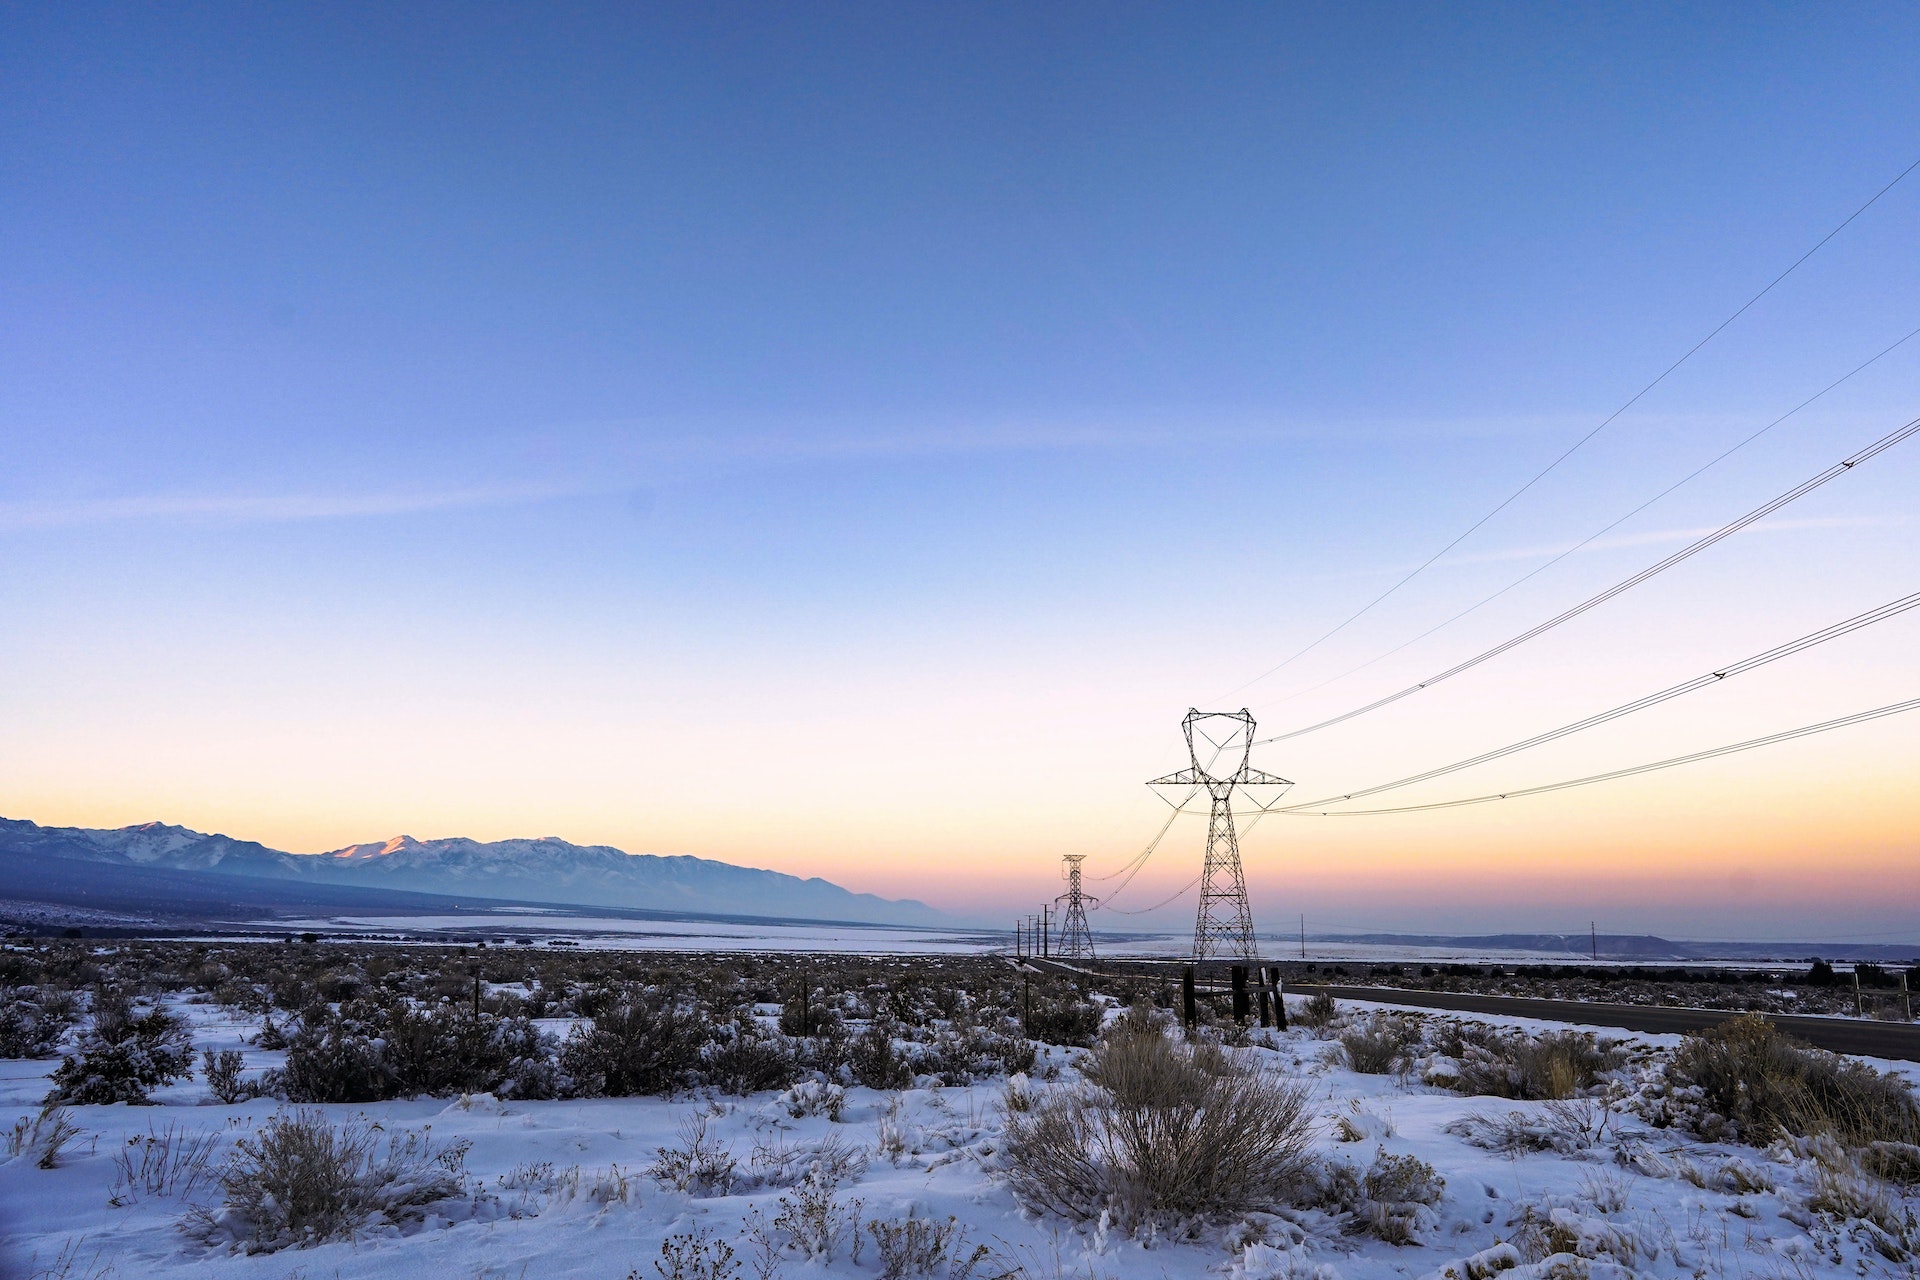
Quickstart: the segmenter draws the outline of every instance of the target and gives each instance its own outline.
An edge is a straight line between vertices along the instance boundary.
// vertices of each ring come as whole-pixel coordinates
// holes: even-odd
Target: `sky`
[[[542,836],[765,866],[997,921],[1059,894],[1061,854],[1106,877],[1146,847],[1168,811],[1142,783],[1185,765],[1185,711],[1250,709],[1264,737],[1366,704],[1521,631],[1776,495],[1919,414],[1920,171],[1873,198],[1920,157],[1920,12],[1906,6],[423,5],[13,5],[0,14],[0,814],[65,826],[170,821],[306,853],[393,835]],[[1266,818],[1241,839],[1259,928],[1656,932],[1675,936],[1920,941],[1920,712],[1676,770],[1530,799],[1369,819]],[[1551,634],[1390,708],[1253,752],[1303,797],[1341,793],[1482,752],[1708,671],[1920,589],[1919,439]],[[1380,798],[1411,803],[1517,788],[1667,757],[1920,696],[1920,610],[1592,732]],[[1199,873],[1206,819],[1179,816],[1136,880],[1094,879],[1098,928],[1191,921],[1192,894],[1151,911]],[[1287,662],[1486,515],[1711,333],[1712,339],[1544,478],[1362,618]],[[1843,377],[1842,383],[1670,495],[1462,620],[1387,654],[1589,536]]]

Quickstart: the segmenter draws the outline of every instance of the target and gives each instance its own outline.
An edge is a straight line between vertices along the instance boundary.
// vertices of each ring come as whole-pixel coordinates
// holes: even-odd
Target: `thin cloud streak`
[[[530,504],[583,494],[583,489],[545,486],[521,488],[480,488],[413,492],[256,495],[152,495],[82,500],[64,503],[30,502],[0,504],[0,532],[94,525],[143,520],[180,520],[225,523],[285,522],[409,514],[434,511]]]

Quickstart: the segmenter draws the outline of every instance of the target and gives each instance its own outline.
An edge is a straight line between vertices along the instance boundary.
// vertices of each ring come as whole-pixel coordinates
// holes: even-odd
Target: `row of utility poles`
[[[1051,958],[1051,930],[1052,910],[1051,904],[1043,904],[1038,915],[1029,915],[1021,919],[1016,919],[1015,942],[1016,957],[1020,959],[1039,958]]]

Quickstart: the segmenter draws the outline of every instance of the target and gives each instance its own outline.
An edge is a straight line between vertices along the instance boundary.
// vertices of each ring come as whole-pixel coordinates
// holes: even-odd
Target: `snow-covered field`
[[[504,1103],[487,1096],[315,1108],[336,1122],[365,1118],[388,1140],[416,1135],[440,1150],[463,1147],[461,1195],[427,1206],[414,1221],[319,1246],[250,1255],[191,1238],[181,1227],[195,1204],[218,1211],[222,1198],[210,1170],[287,1105],[266,1099],[216,1106],[197,1080],[158,1090],[152,1107],[73,1107],[80,1132],[49,1170],[26,1154],[0,1164],[0,1225],[13,1277],[450,1277],[678,1280],[661,1249],[704,1234],[734,1249],[732,1280],[885,1277],[878,1235],[926,1234],[950,1219],[966,1243],[928,1274],[932,1280],[1160,1280],[1217,1275],[1229,1280],[1395,1276],[1590,1276],[1799,1277],[1915,1274],[1911,1260],[1894,1260],[1870,1228],[1813,1206],[1831,1201],[1834,1176],[1808,1155],[1698,1142],[1676,1129],[1652,1129],[1624,1107],[1598,1107],[1605,1131],[1587,1135],[1553,1104],[1464,1097],[1422,1082],[1422,1071],[1368,1076],[1346,1069],[1336,1044],[1301,1030],[1257,1033],[1250,1053],[1311,1089],[1317,1158],[1363,1175],[1383,1156],[1416,1156],[1445,1178],[1439,1201],[1412,1214],[1416,1243],[1397,1245],[1354,1231],[1353,1215],[1312,1207],[1142,1236],[1023,1212],[1002,1178],[1006,1084],[913,1087],[893,1094],[849,1087],[835,1117],[804,1096],[638,1098]],[[654,1170],[703,1118],[708,1142],[727,1149],[735,1170],[706,1187],[674,1188]],[[257,1027],[214,1005],[178,1002],[200,1047],[245,1049],[251,1072],[277,1065],[280,1056],[247,1043]],[[137,1175],[157,1136],[209,1138],[212,1158],[196,1184],[163,1188]],[[1503,1156],[1466,1141],[1460,1121],[1477,1114],[1559,1134],[1558,1149]],[[53,1062],[0,1061],[0,1122],[36,1113]],[[1638,1049],[1616,1076],[1616,1096],[1653,1072],[1672,1039],[1610,1033]],[[1044,1049],[1027,1088],[1035,1093],[1073,1087],[1075,1050]],[[808,1200],[831,1242],[807,1258],[794,1229]],[[843,1168],[825,1207],[819,1181],[794,1183],[823,1154]]]

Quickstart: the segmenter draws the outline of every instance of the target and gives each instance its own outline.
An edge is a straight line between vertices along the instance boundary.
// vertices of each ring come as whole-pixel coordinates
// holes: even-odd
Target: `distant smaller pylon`
[[[1096,958],[1086,911],[1088,903],[1098,906],[1098,900],[1083,893],[1082,872],[1083,854],[1063,855],[1063,874],[1068,882],[1068,891],[1055,900],[1066,904],[1056,954],[1064,958],[1079,959],[1092,959]]]

